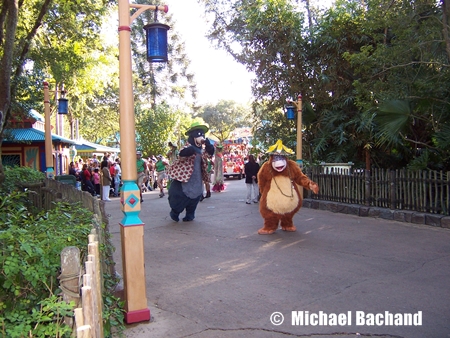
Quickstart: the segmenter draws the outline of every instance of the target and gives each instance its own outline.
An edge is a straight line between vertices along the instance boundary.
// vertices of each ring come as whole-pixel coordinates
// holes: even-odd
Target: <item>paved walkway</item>
[[[157,192],[145,193],[140,218],[145,224],[145,249],[147,297],[152,321],[127,325],[126,337],[140,338],[155,337],[159,338],[182,337],[206,338],[263,337],[380,337],[439,338],[450,337],[450,230],[371,218],[366,218],[304,208],[293,218],[298,232],[288,233],[278,230],[274,235],[262,236],[256,233],[263,224],[257,204],[245,205],[245,185],[243,180],[228,180],[227,190],[199,203],[195,221],[174,223],[168,216],[169,210],[167,197],[160,199]],[[123,218],[118,198],[105,207],[110,216],[110,228],[116,248],[115,257],[117,272],[122,273],[119,221]],[[398,321],[404,318],[403,314],[409,314],[419,325],[383,325],[382,317]],[[319,316],[322,322],[313,325]]]

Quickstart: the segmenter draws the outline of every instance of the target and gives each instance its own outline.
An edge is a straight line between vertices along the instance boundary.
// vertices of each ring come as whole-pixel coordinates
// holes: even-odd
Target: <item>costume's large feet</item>
[[[183,220],[183,222],[189,222],[194,220],[194,218],[189,218],[185,217],[181,220]]]
[[[285,231],[291,232],[295,232],[296,231],[296,227],[293,225],[294,226],[284,227],[282,225],[281,229]]]
[[[180,221],[179,220],[179,218],[177,214],[172,211],[171,210],[170,215],[171,219],[175,221],[176,222]]]
[[[262,228],[258,230],[258,234],[263,235],[267,235],[272,234],[276,231],[274,230],[266,230],[263,228]]]

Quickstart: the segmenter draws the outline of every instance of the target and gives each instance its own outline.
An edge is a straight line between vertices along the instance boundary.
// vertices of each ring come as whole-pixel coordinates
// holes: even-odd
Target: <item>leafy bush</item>
[[[60,253],[65,246],[75,246],[80,249],[82,262],[87,253],[87,239],[92,227],[93,214],[77,204],[57,203],[52,210],[47,211],[37,210],[30,205],[27,194],[20,191],[20,183],[40,183],[46,178],[43,173],[24,167],[5,167],[6,180],[0,189],[0,337],[70,337],[73,329],[63,324],[63,316],[73,316],[74,304],[67,304],[63,301],[56,282],[60,267]],[[103,297],[105,306],[103,315],[105,337],[122,336],[124,328],[124,303],[112,294],[117,281],[117,277],[105,274],[103,278],[105,287]],[[107,240],[107,244],[99,248],[105,257],[105,251],[111,252],[115,250]],[[105,232],[103,236],[109,238],[110,234]]]
[[[28,167],[18,167],[4,166],[5,180],[0,188],[0,192],[5,193],[9,193],[15,190],[17,190],[20,184],[25,182],[29,183],[42,182],[45,178],[45,174],[41,172]]]
[[[84,256],[87,250],[87,239],[91,229],[92,213],[76,205],[64,203],[57,203],[54,209],[34,215],[20,202],[27,196],[23,193],[14,191],[8,195],[4,194],[0,196],[0,248],[1,252],[0,261],[1,270],[0,279],[0,309],[2,314],[0,320],[3,336],[12,337],[61,337],[70,336],[71,329],[62,327],[62,317],[69,313],[72,308],[56,301],[59,291],[56,281],[60,267],[60,253],[65,246],[77,246]]]

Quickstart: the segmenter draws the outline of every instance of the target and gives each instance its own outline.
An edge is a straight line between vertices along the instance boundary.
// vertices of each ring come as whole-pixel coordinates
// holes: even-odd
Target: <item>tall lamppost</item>
[[[119,20],[119,86],[120,116],[120,144],[122,171],[121,209],[125,217],[120,221],[122,255],[124,282],[125,310],[125,319],[127,323],[146,321],[150,320],[150,311],[148,307],[146,295],[144,253],[144,224],[138,216],[141,209],[140,200],[140,188],[136,183],[137,177],[134,104],[133,99],[131,46],[131,31],[130,24],[142,13],[147,10],[154,10],[156,15],[157,11],[168,12],[168,6],[143,5],[139,4],[130,4],[128,0],[118,0]],[[144,26],[147,32],[147,59],[152,62],[167,62],[167,32],[169,26],[156,23]],[[130,7],[138,10],[130,17]],[[160,53],[164,46],[166,50]]]
[[[44,99],[45,127],[44,132],[45,130],[45,148],[46,170],[46,177],[50,179],[54,179],[53,153],[52,152],[53,147],[52,145],[51,124],[50,117],[51,119],[50,105],[49,90],[49,86],[48,82],[44,82]]]
[[[297,114],[297,137],[296,156],[296,161],[300,168],[303,169],[302,150],[302,95],[299,93],[297,101],[288,101],[289,106],[286,106],[286,115],[288,120],[294,120]],[[297,111],[296,115],[294,109],[295,107]]]
[[[53,147],[51,129],[51,111],[50,106],[49,83],[45,81],[43,82],[44,92],[44,114],[45,122],[44,126],[45,138],[45,151],[46,173],[46,177],[50,179],[54,179],[55,175],[53,156]],[[65,97],[66,92],[63,89],[62,94],[62,98],[58,99],[58,114],[67,114],[68,108],[68,101]]]
[[[294,107],[297,111],[297,134],[296,157],[296,161],[298,166],[303,170],[302,147],[302,96],[303,95],[299,94],[297,100],[298,101],[288,101],[289,106],[286,106],[286,114],[288,120],[295,120],[295,114]],[[303,198],[303,189],[301,186],[300,192]]]

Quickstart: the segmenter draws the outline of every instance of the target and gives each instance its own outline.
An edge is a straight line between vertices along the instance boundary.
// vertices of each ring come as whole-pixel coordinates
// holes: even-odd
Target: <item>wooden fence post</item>
[[[81,268],[80,259],[80,250],[76,247],[72,246],[70,247],[66,247],[62,250],[61,255],[61,275],[58,277],[60,281],[60,288],[63,293],[63,300],[67,303],[74,301],[76,309],[79,305],[80,299],[80,272]],[[66,325],[72,327],[73,323],[73,317],[65,317],[64,320]]]
[[[91,327],[88,325],[83,325],[85,326],[78,327],[77,330],[77,338],[91,338]]]
[[[365,204],[366,206],[370,206],[371,200],[371,171],[366,169],[364,172],[365,174],[365,198],[364,196]]]
[[[390,170],[389,173],[390,194],[390,208],[391,210],[395,210],[397,206],[396,186],[396,171],[394,170]]]
[[[93,294],[96,308],[94,310],[96,314],[95,319],[96,322],[94,327],[97,332],[97,337],[103,338],[103,319],[102,315],[103,311],[102,286],[102,269],[100,263],[100,256],[99,247],[97,239],[97,235],[92,234],[88,236],[89,242],[88,246],[89,260],[93,261],[94,265],[93,284],[94,282],[95,288],[93,289],[94,295]]]

